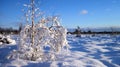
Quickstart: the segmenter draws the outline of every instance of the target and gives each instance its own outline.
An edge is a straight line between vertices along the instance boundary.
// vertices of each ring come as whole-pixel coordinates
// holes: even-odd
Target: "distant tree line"
[[[102,32],[91,31],[90,29],[87,31],[82,31],[79,26],[74,30],[76,31],[70,32],[68,30],[67,34],[78,34],[76,35],[85,34],[112,34],[110,35],[120,34],[120,31],[115,31],[112,27],[111,29],[110,27],[111,31],[100,31]]]
[[[0,34],[18,34],[20,32],[20,28],[18,29],[13,29],[12,27],[8,28],[4,28],[0,27]]]
[[[77,34],[77,36],[80,36],[82,34],[112,34],[110,35],[120,34],[120,31],[115,31],[112,27],[111,29],[110,27],[111,31],[103,31],[99,32],[93,31],[89,29],[88,31],[82,31],[79,26],[75,29],[76,30],[72,32],[68,31],[67,34]],[[19,34],[22,28],[22,24],[21,26],[20,24],[19,29],[13,29],[12,27],[8,28],[4,28],[0,27],[0,34]]]

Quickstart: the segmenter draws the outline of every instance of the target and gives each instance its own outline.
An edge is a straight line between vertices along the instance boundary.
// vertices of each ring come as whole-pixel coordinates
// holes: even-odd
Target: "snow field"
[[[61,53],[57,55],[56,60],[52,61],[41,62],[37,61],[31,61],[20,59],[16,59],[12,60],[8,59],[3,59],[6,58],[10,53],[10,51],[12,51],[18,48],[15,48],[15,47],[19,42],[15,42],[18,43],[15,45],[10,46],[10,43],[8,48],[8,45],[7,45],[3,47],[1,45],[0,52],[0,59],[1,67],[4,66],[2,67],[7,67],[11,66],[20,67],[24,66],[27,67],[34,67],[32,66],[39,67],[120,67],[120,36],[101,35],[97,35],[93,37],[90,35],[82,35],[81,38],[79,38],[74,35],[68,35],[67,38],[69,45],[69,49],[68,51],[64,50],[63,49]],[[8,50],[9,50],[8,54],[6,54]]]

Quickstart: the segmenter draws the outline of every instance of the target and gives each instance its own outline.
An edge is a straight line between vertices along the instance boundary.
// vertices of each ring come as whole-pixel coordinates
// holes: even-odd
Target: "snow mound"
[[[6,36],[0,35],[0,45],[6,44],[10,44],[15,45],[16,43],[16,41],[12,39],[11,39],[9,35]]]

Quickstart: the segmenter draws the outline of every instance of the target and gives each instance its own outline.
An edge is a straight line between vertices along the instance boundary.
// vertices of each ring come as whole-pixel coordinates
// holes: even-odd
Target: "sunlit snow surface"
[[[10,60],[12,59],[7,59],[8,55],[12,52],[11,51],[18,49],[17,48],[17,44],[19,44],[19,37],[17,35],[13,35],[12,37],[15,41],[16,39],[16,45],[12,45],[8,44],[10,45],[4,44],[5,45],[0,45],[0,67],[120,67],[120,35],[115,35],[117,36],[113,35],[112,36],[108,35],[97,35],[93,37],[90,35],[82,35],[82,37],[81,38],[77,37],[74,36],[76,35],[68,35],[67,38],[68,42],[70,46],[69,47],[69,51],[67,51],[63,50],[57,57],[55,61],[40,62],[36,61],[30,61],[18,59]]]

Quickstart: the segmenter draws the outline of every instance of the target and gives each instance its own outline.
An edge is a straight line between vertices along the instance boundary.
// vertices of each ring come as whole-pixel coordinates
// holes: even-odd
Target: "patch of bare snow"
[[[11,67],[9,66],[13,67],[11,66],[20,67],[21,67],[29,64],[28,63],[26,60],[19,59],[17,59],[13,61],[8,64],[6,64],[6,67]]]

